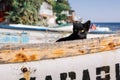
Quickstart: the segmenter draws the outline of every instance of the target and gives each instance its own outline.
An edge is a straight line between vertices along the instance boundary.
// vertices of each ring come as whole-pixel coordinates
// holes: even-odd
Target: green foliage
[[[61,14],[62,11],[64,11],[68,10],[68,12],[71,8],[67,0],[59,0],[55,1],[55,3],[53,5],[53,11],[56,13],[57,17],[56,22],[58,23],[63,20],[66,21],[67,17],[65,14]]]
[[[71,9],[69,4],[68,1],[64,0],[59,1],[61,0],[59,0],[55,2],[53,6],[53,11],[57,13],[58,14],[62,12],[64,10],[70,10]]]
[[[68,5],[61,3],[56,3],[56,5],[54,7],[54,12],[59,13],[60,13],[64,10],[69,10],[70,9]]]
[[[47,0],[47,2],[53,6],[55,2],[55,0]]]
[[[68,20],[67,19],[67,16],[64,14],[58,14],[57,17],[56,22],[59,24],[61,24],[62,19],[64,21]]]
[[[57,17],[57,21],[60,20],[66,20],[66,15],[62,15],[61,12],[64,10],[70,10],[70,6],[67,0],[56,0],[58,1],[52,0],[8,0],[9,5],[10,7],[10,11],[8,12],[8,16],[5,18],[8,18],[10,22],[10,23],[21,24],[36,25],[43,25],[45,24],[46,26],[46,22],[45,20],[41,18],[40,20],[39,16],[38,12],[39,14],[40,5],[41,5],[43,1],[47,1],[48,3],[52,5],[53,9],[53,10],[56,14],[58,18]]]
[[[9,5],[11,9],[8,13],[9,15],[8,14],[7,19],[8,17],[11,23],[16,23],[25,24],[34,25],[38,23],[39,21],[39,17],[38,13],[40,6],[43,1],[44,0],[9,0]]]

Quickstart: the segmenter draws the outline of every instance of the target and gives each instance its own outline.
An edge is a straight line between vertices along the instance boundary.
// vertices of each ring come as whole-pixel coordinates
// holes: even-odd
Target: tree
[[[10,12],[9,10],[8,15],[6,18],[8,18],[10,22],[10,23],[21,24],[36,25],[38,25],[40,22],[41,26],[43,24],[44,26],[43,21],[44,23],[43,19],[40,19],[39,17],[39,13],[38,15],[40,7],[43,1],[45,1],[52,5],[53,9],[53,12],[57,14],[57,16],[61,16],[60,15],[63,10],[70,10],[70,6],[67,0],[56,0],[58,1],[52,0],[8,0],[8,3],[10,4],[8,4],[10,8]]]
[[[34,25],[38,23],[39,21],[39,14],[38,14],[41,3],[45,0],[8,0],[10,8],[10,12],[9,10],[7,18],[9,19],[10,23],[16,23],[25,24]]]
[[[59,23],[59,21],[63,20],[66,21],[67,17],[67,15],[63,14],[61,14],[62,11],[66,11],[69,10],[67,11],[71,10],[71,8],[68,2],[68,0],[59,0],[55,1],[55,3],[53,5],[53,10],[56,14],[57,17],[56,22]]]
[[[70,10],[71,8],[67,0],[59,0],[55,1],[55,2],[53,6],[53,11],[57,13],[58,14],[62,12],[64,10]]]

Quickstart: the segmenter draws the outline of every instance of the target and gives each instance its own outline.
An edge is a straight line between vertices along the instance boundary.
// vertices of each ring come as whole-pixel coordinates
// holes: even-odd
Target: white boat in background
[[[115,33],[111,30],[109,29],[111,28],[105,27],[96,26],[95,24],[92,24],[90,27],[89,33],[94,34],[110,34]]]
[[[58,32],[61,31],[68,32],[72,32],[72,28],[73,28],[72,24],[68,24],[61,26],[50,27],[38,26],[27,25],[19,24],[11,24],[8,26],[6,26],[6,28],[17,29],[27,30],[31,30],[44,31],[54,31]],[[5,28],[5,27],[4,26],[4,28]]]
[[[112,31],[107,27],[98,27],[100,26],[96,27],[96,30],[101,31],[108,31],[106,32]]]
[[[73,25],[71,24],[67,24],[63,26],[50,27],[40,26],[24,25],[22,24],[11,24],[9,25],[0,25],[0,28],[13,29],[25,30],[29,30],[42,31],[49,31],[62,32],[72,32],[73,28]],[[95,26],[91,28],[90,27],[89,33],[94,34],[108,34],[115,33],[107,27],[102,27],[96,26],[98,27]]]

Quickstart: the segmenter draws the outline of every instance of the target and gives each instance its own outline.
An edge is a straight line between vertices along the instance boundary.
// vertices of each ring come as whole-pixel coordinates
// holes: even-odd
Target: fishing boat
[[[94,34],[113,34],[115,32],[111,30],[110,29],[110,28],[102,26],[102,27],[94,25],[96,24],[91,24],[90,28],[89,33]]]
[[[51,27],[39,26],[26,25],[20,24],[11,24],[9,25],[0,25],[0,28],[11,29],[24,30],[28,30],[41,31],[47,31],[60,32],[72,32],[73,26],[70,24],[62,26]],[[115,32],[111,30],[107,27],[100,27],[98,26],[94,29],[90,29],[89,32],[91,34],[111,34],[115,33]]]
[[[23,30],[28,30],[41,31],[55,31],[56,33],[56,31],[60,32],[61,31],[72,32],[72,25],[68,24],[61,27],[59,26],[52,27],[38,26],[27,25],[19,24],[11,24],[7,25],[0,25],[0,28],[8,29],[12,29]]]
[[[11,24],[7,25],[0,25],[0,28],[8,29],[12,29],[23,30],[35,30],[44,31],[48,30],[48,28],[43,26],[35,26],[29,25],[17,24]]]
[[[0,47],[0,72],[1,80],[69,80],[67,79],[74,80],[111,80],[119,80],[120,73],[120,35],[119,33],[117,34],[111,34],[108,36],[104,37],[100,37],[82,40],[78,40],[62,42],[50,43],[24,44],[1,44]]]

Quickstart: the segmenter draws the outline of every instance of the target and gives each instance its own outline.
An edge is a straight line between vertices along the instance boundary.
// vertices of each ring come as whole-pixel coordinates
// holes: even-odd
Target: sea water
[[[106,22],[108,23],[104,22],[99,23],[101,22],[97,23],[93,23],[97,26],[102,27],[108,27],[110,30],[115,31],[120,31],[120,22]]]

